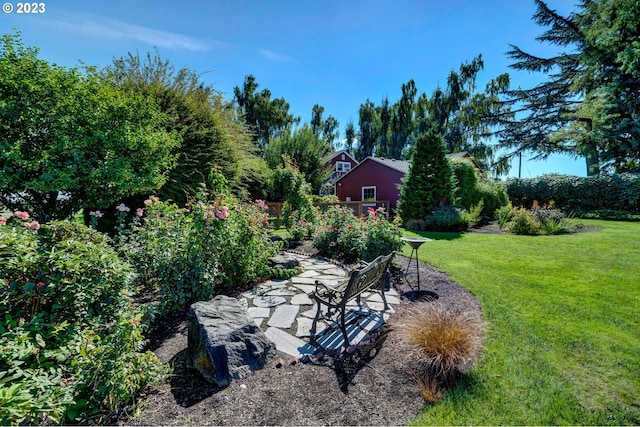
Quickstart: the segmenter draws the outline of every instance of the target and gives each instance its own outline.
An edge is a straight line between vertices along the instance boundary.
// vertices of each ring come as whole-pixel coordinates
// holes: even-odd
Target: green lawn
[[[581,221],[585,226],[597,226],[598,230],[569,235],[536,237],[504,235],[405,232],[407,236],[423,235],[436,240],[421,246],[419,258],[449,274],[452,279],[474,293],[482,306],[487,328],[483,353],[477,366],[438,405],[426,407],[414,424],[441,425],[568,425],[640,424],[640,223]],[[404,252],[408,257],[409,249],[405,244]]]

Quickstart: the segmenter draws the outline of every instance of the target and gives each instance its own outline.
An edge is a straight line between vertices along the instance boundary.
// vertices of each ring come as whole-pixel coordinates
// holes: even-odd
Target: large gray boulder
[[[187,364],[190,368],[198,370],[205,379],[221,387],[227,387],[232,380],[242,378],[252,371],[261,369],[268,361],[276,355],[275,344],[266,337],[237,299],[224,296],[218,296],[207,302],[198,302],[191,305],[189,313]]]

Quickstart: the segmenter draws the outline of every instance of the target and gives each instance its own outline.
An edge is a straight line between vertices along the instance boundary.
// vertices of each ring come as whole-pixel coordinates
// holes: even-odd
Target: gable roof
[[[342,180],[346,176],[347,176],[363,164],[368,161],[372,161],[392,169],[400,172],[404,174],[408,173],[408,170],[410,165],[410,161],[393,159],[379,158],[369,156],[355,166],[348,172],[338,179],[336,182]]]
[[[329,162],[340,155],[343,154],[347,155],[352,160],[357,164],[358,163],[360,163],[346,150],[339,150],[341,151],[336,151],[331,154],[329,160]]]
[[[411,161],[373,157],[369,156],[355,166],[335,182],[339,181],[354,171],[361,165],[370,160],[407,175],[409,171]],[[452,158],[462,158],[469,159],[478,170],[482,171],[475,161],[467,151],[463,152],[447,154],[447,157]]]

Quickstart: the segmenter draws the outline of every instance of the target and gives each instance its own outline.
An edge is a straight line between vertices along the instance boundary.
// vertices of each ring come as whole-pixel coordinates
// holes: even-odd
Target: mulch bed
[[[403,297],[400,304],[377,339],[357,348],[351,353],[331,354],[303,363],[283,353],[264,368],[222,389],[206,382],[198,374],[185,368],[184,356],[187,345],[186,316],[180,315],[160,321],[151,331],[149,347],[162,361],[172,363],[175,375],[163,386],[146,392],[135,416],[125,411],[107,422],[111,424],[144,425],[173,425],[184,424],[207,425],[402,425],[413,419],[419,414],[425,403],[414,381],[405,369],[410,363],[406,356],[398,347],[398,341],[393,332],[393,325],[414,302]],[[434,299],[454,310],[476,310],[481,315],[480,305],[472,294],[450,280],[445,274],[426,264],[420,263],[421,288],[428,291]],[[402,294],[412,290],[400,274],[407,264],[407,258],[398,255],[395,260],[396,266],[393,286]],[[313,254],[313,248],[307,243],[294,248],[298,252]]]

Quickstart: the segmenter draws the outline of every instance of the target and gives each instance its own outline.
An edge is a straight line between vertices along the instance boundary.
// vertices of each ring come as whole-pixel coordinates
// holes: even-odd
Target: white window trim
[[[346,173],[350,171],[351,169],[351,164],[350,162],[346,162],[338,161],[335,163],[336,167],[336,172],[342,173]],[[343,170],[339,170],[338,167],[339,163],[340,165],[345,165],[347,166],[347,170],[344,170],[344,166],[343,166]]]
[[[365,202],[365,198],[364,193],[365,195],[365,190],[372,189],[373,189],[374,195],[374,200],[377,200],[377,187],[375,186],[363,186],[361,189],[361,198],[362,202]],[[375,206],[375,203],[363,203],[363,206]]]

